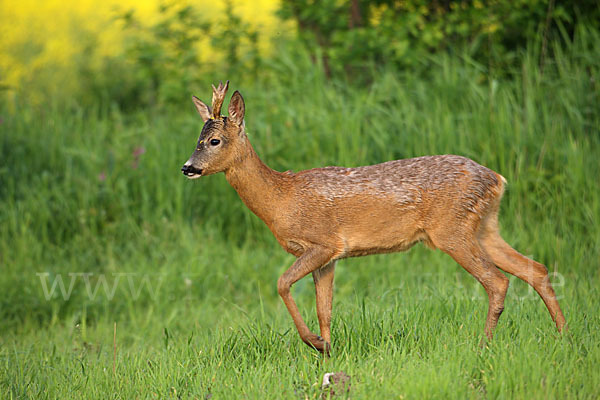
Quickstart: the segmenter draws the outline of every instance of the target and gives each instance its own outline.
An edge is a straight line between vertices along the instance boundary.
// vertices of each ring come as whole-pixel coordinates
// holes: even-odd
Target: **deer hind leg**
[[[455,242],[450,246],[440,248],[448,254],[468,272],[476,278],[482,285],[486,291],[489,301],[488,312],[485,327],[485,334],[489,341],[492,339],[493,333],[499,318],[504,308],[504,301],[509,283],[508,278],[498,270],[474,237],[471,239],[464,239],[458,243]]]
[[[544,265],[524,256],[515,250],[503,240],[498,231],[497,214],[494,213],[484,220],[480,232],[479,241],[496,266],[504,271],[516,276],[531,285],[540,296],[544,302],[560,333],[566,327],[566,321],[558,302],[553,288],[550,282],[547,269]]]
[[[278,279],[278,292],[287,308],[302,339],[306,344],[322,352],[327,352],[327,342],[321,337],[311,332],[302,318],[297,306],[291,295],[291,286],[296,282],[308,274],[330,263],[333,258],[333,252],[324,248],[316,248],[307,249],[282,276]]]
[[[321,336],[325,342],[325,353],[328,354],[330,350],[330,345],[331,341],[330,330],[332,309],[333,285],[335,265],[335,260],[325,266],[312,272],[315,285],[317,314],[320,327]]]

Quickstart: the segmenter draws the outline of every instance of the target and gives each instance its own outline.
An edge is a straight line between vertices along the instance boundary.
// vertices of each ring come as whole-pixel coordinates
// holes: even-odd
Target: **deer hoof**
[[[331,348],[330,343],[326,342],[320,335],[311,334],[304,340],[306,344],[324,354],[329,357]]]

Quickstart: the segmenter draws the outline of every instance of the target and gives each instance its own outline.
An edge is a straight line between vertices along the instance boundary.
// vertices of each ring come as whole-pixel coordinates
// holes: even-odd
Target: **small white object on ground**
[[[323,377],[321,389],[328,389],[331,396],[336,394],[335,390],[338,390],[339,394],[346,392],[350,390],[350,376],[345,373],[345,372],[341,371],[336,373],[333,372],[325,373]]]

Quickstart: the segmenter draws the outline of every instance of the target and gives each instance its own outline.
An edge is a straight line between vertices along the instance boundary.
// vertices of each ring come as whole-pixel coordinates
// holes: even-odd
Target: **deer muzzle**
[[[182,173],[187,177],[191,179],[198,178],[200,177],[202,173],[202,169],[197,168],[190,164],[185,163],[181,169]]]

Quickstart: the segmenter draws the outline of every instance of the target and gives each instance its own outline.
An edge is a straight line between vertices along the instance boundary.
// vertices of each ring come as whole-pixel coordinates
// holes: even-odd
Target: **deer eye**
[[[211,145],[214,146],[218,145],[220,142],[220,140],[218,139],[211,139],[210,142]]]

